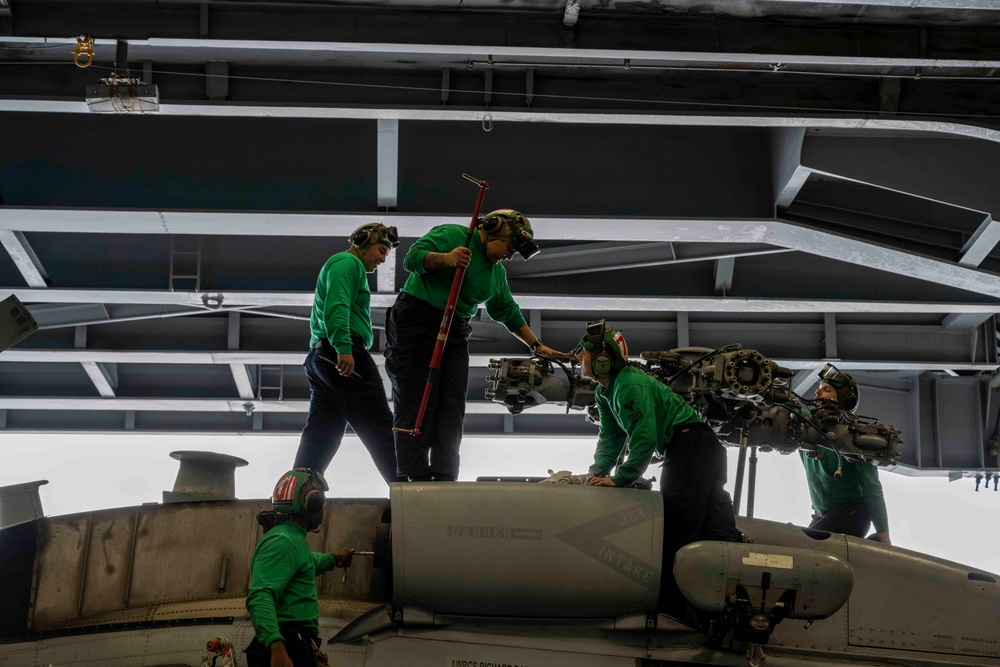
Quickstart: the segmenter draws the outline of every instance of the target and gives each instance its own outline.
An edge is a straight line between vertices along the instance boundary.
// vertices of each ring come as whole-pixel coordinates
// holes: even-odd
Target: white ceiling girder
[[[535,217],[533,223],[540,239],[545,240],[547,230],[559,231],[548,238],[558,240],[607,241],[612,229],[618,241],[761,243],[822,256],[857,265],[874,268],[993,297],[1000,297],[1000,277],[956,264],[772,219],[713,220],[697,219],[583,218]],[[209,234],[225,228],[229,233],[256,234],[258,229],[302,231],[324,229],[324,235],[346,236],[364,221],[378,220],[399,227],[402,236],[418,237],[435,225],[445,223],[467,224],[464,216],[325,214],[268,214],[262,213],[79,211],[63,210],[1,209],[0,228],[27,231],[81,231],[115,233],[168,233]],[[15,290],[17,297],[27,303],[129,303],[204,306],[201,294],[146,291],[83,290],[28,290]],[[221,306],[312,306],[311,293],[250,293],[226,292]],[[720,304],[711,308],[687,307],[686,310],[748,310],[750,305]],[[913,305],[914,310],[897,312],[966,312],[957,306],[935,311]],[[372,306],[384,307],[392,303],[376,303],[374,294]],[[555,305],[530,305],[526,307],[559,308]],[[177,230],[165,220],[178,220]],[[391,294],[382,297],[391,301]]]
[[[949,119],[919,120],[874,118],[771,116],[743,116],[623,112],[619,113],[589,112],[568,113],[531,110],[517,111],[405,108],[361,108],[339,107],[216,105],[198,104],[174,104],[160,103],[159,115],[222,117],[348,119],[376,120],[383,119],[430,121],[466,121],[479,123],[534,122],[576,124],[609,124],[647,126],[753,127],[762,128],[785,127],[840,129],[860,131],[883,131],[932,132],[1000,142],[1000,130],[963,124]],[[0,111],[50,113],[90,113],[86,101],[32,100],[0,99]]]
[[[309,400],[279,400],[211,399],[122,398],[76,398],[62,397],[28,398],[6,397],[0,399],[0,409],[7,410],[131,411],[142,412],[190,412],[235,413],[246,414],[248,402],[253,404],[253,413],[306,413],[309,409]],[[468,401],[465,414],[504,414],[508,412],[503,405],[490,401]],[[532,409],[532,414],[565,414],[566,407],[552,404],[545,404]]]
[[[46,363],[145,364],[214,365],[244,366],[248,364],[301,366],[307,352],[241,351],[213,351],[209,352],[191,351],[99,350],[46,350],[13,348],[0,353],[0,362],[37,363]],[[890,371],[978,370],[995,370],[997,365],[977,362],[931,361],[881,361],[837,360],[837,366],[844,370]],[[487,368],[491,359],[504,358],[526,358],[528,354],[526,350],[524,354],[495,353],[470,355],[470,368]],[[794,370],[822,368],[827,362],[823,360],[805,359],[772,359],[780,365]],[[384,358],[378,353],[372,356],[381,371],[384,366]]]
[[[989,213],[960,251],[960,255],[957,261],[961,266],[978,267],[1000,241],[1000,222],[994,220]]]
[[[641,311],[664,312],[807,313],[829,312],[872,313],[1000,313],[1000,304],[978,303],[949,303],[774,299],[731,297],[647,297],[625,296],[618,297],[521,294],[515,297],[522,310],[538,309],[551,310],[581,310],[629,312]],[[202,305],[201,293],[113,290],[31,290],[24,287],[9,290],[30,308],[32,303],[108,303],[186,305],[196,309],[191,314],[212,312]],[[251,307],[312,306],[312,292],[212,292],[207,294],[214,298],[221,298],[225,307]],[[397,295],[376,293],[371,296],[371,308],[386,308],[393,305]],[[999,279],[992,278],[990,286]]]
[[[253,387],[248,370],[246,365],[242,363],[229,363],[234,382],[237,388],[237,392],[241,399],[254,399],[254,394]],[[254,362],[257,363],[265,364],[268,362]],[[306,355],[299,355],[301,359]]]
[[[102,399],[115,398],[116,396],[115,388],[112,383],[112,375],[102,362],[90,361],[82,361],[81,365],[96,388]]]
[[[396,65],[399,59],[420,59],[420,64],[430,67],[467,66],[470,60],[492,58],[494,67],[506,65],[543,66],[605,65],[619,67],[627,59],[632,67],[649,66],[707,66],[733,64],[767,67],[780,63],[786,68],[797,65],[827,68],[933,68],[937,69],[1000,68],[1000,60],[992,59],[879,57],[782,53],[761,53],[624,49],[597,49],[487,45],[344,42],[306,42],[302,41],[152,38],[127,40],[129,58],[134,61],[150,60],[157,63],[192,64],[221,61],[237,64],[299,65],[309,62],[356,65],[362,57],[365,63]],[[37,54],[39,58],[51,59],[51,47],[66,46],[68,50],[75,46],[75,38],[21,37],[0,37],[0,45],[46,47],[24,50],[24,58]],[[96,61],[113,61],[117,41],[109,39],[96,39],[93,43]]]
[[[21,231],[2,229],[0,233],[0,242],[8,252],[12,260],[27,284],[31,287],[41,288],[48,287],[47,274],[33,250]]]

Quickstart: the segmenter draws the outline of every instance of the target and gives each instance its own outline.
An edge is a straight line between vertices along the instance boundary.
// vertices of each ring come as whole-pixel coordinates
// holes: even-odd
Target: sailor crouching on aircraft
[[[888,519],[883,491],[876,466],[864,461],[843,460],[840,469],[842,474],[838,477],[838,457],[830,450],[819,446],[813,454],[800,449],[814,514],[809,527],[864,538],[873,524],[876,531],[870,538],[885,543],[890,543]],[[857,410],[860,400],[860,390],[853,376],[842,372],[830,363],[818,373],[821,380],[815,394],[817,400],[835,402],[838,407],[851,413]]]
[[[306,469],[295,469],[285,473],[275,487],[272,499],[274,513],[267,523],[262,512],[261,522],[266,532],[256,546],[251,563],[251,577],[246,604],[256,636],[246,650],[248,667],[313,667],[327,665],[325,654],[319,652],[319,610],[316,583],[316,576],[338,567],[350,567],[354,549],[344,548],[335,553],[318,553],[310,551],[306,541],[306,531],[316,531],[322,521],[328,483],[318,471]]]
[[[663,383],[627,362],[627,346],[621,333],[600,321],[589,323],[576,351],[583,374],[597,381],[596,402],[600,418],[600,427],[594,463],[589,470],[587,485],[628,487],[646,471],[654,452],[664,457],[660,486],[664,504],[664,547],[659,608],[676,617],[684,612],[686,604],[672,576],[674,554],[683,546],[697,540],[742,541],[736,526],[732,501],[724,486],[727,480],[727,461],[725,449],[711,429],[684,400]],[[628,443],[628,456],[615,473],[610,472]]]

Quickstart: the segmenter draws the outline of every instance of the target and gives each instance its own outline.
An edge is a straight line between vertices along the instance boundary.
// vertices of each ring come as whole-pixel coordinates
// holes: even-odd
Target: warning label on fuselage
[[[447,525],[446,530],[446,537],[453,537],[503,539],[524,539],[541,540],[543,535],[541,530],[536,529],[496,526]]]
[[[493,661],[488,660],[451,659],[446,663],[447,667],[528,667],[526,663],[513,663],[500,660]]]

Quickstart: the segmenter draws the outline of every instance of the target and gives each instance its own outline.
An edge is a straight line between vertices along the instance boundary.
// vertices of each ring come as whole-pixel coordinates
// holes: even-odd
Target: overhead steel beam
[[[103,399],[112,399],[116,397],[115,389],[117,385],[117,369],[112,365],[91,361],[84,361],[80,363]]]
[[[0,354],[0,363],[58,363],[127,364],[216,365],[242,366],[246,365],[301,366],[306,355],[302,352],[261,351],[179,351],[50,349],[46,350],[13,348]],[[914,360],[842,359],[837,361],[838,368],[849,370],[888,371],[931,371],[951,369],[976,371],[996,369],[996,364],[984,362],[957,362],[946,360]],[[509,358],[529,356],[525,353],[470,353],[470,368],[487,368],[491,359],[503,357]],[[791,369],[820,369],[826,364],[826,360],[783,358],[774,357],[776,363]],[[384,358],[380,355],[373,355],[375,362],[380,368],[384,366]],[[691,343],[682,343],[681,348]]]
[[[515,298],[522,309],[609,311],[627,312],[644,311],[730,312],[739,313],[808,313],[831,312],[867,313],[1000,313],[1000,303],[911,302],[779,299],[727,297],[644,297],[623,295],[618,297],[518,294]],[[11,293],[27,304],[46,303],[160,304],[191,307],[193,312],[208,314],[214,310],[203,305],[202,297],[219,299],[225,307],[254,308],[289,306],[312,306],[313,292],[228,292],[184,293],[167,291],[63,289],[32,290],[25,288],[7,288]],[[390,308],[395,301],[395,294],[376,293],[371,296],[371,308]],[[982,293],[988,288],[993,289],[994,279],[972,290]]]
[[[994,173],[1000,154],[1000,149],[991,143],[936,141],[922,141],[917,151],[910,139],[895,137],[824,137],[808,134],[802,146],[802,165],[816,172],[897,192],[997,216],[1000,212],[1000,193],[996,192]],[[987,239],[996,233],[987,224]],[[943,170],[940,165],[949,165]]]
[[[419,59],[420,64],[437,69],[447,66],[467,67],[471,60],[491,58],[494,67],[510,65],[535,66],[605,65],[619,67],[628,59],[633,67],[683,64],[689,67],[725,65],[759,66],[771,70],[773,65],[868,69],[896,68],[973,69],[1000,68],[1000,60],[992,59],[826,55],[805,53],[777,53],[653,50],[632,48],[600,49],[487,45],[351,42],[327,42],[164,38],[156,37],[148,39],[128,39],[129,57],[136,61],[147,60],[177,64],[203,64],[209,61],[224,61],[235,64],[253,64],[265,62],[273,66],[292,66],[320,62],[335,66],[356,63],[361,59],[374,65],[389,66],[401,59]],[[71,38],[2,36],[0,44],[21,47],[20,59],[50,59],[51,48],[60,46],[73,47],[76,40]],[[110,62],[117,42],[109,39],[94,39],[94,61]]]
[[[787,128],[781,127],[771,130],[772,178],[773,198],[776,209],[787,208],[794,200],[807,181],[810,171],[801,165],[801,150],[805,132],[803,128]]]
[[[613,232],[619,241],[664,242],[747,243],[772,245],[899,274],[993,297],[1000,297],[1000,277],[955,264],[773,219],[711,220],[697,219],[580,218],[539,217],[535,219],[539,236],[543,238],[547,229],[553,231],[553,237],[563,240],[606,241]],[[257,229],[283,229],[284,234],[325,226],[327,236],[336,230],[339,236],[349,234],[359,219],[373,220],[373,216],[309,214],[215,213],[92,211],[46,211],[48,219],[29,209],[0,210],[0,228],[48,227],[47,231],[81,231],[89,220],[100,226],[101,215],[115,221],[114,228],[105,227],[107,233],[206,233],[204,226],[229,228],[233,234],[242,224],[241,234],[253,235]],[[52,293],[42,297],[43,290],[19,290],[16,295],[24,302],[69,303],[156,303],[198,306],[201,299],[212,295],[146,292],[121,292],[117,297],[113,291],[47,290]],[[464,220],[458,216],[396,216],[385,214],[374,218],[398,226],[405,236],[420,236],[433,225]],[[311,296],[258,293],[258,298],[207,303],[212,306],[311,305]],[[170,231],[164,218],[176,216],[187,229]],[[147,221],[145,225],[129,223],[139,219]],[[956,307],[952,312],[966,312]],[[32,217],[37,224],[28,225]],[[158,232],[145,232],[156,227]],[[240,293],[228,293],[237,298]]]
[[[241,363],[231,363],[229,364],[237,390],[238,395],[242,399],[246,399],[250,400],[254,398],[255,394],[249,372],[246,365]],[[305,355],[299,355],[301,358]]]
[[[694,252],[675,248],[673,242],[641,243],[627,243],[605,242],[548,250],[530,263],[513,263],[506,265],[509,277],[534,278],[626,270],[693,262],[789,252],[789,250],[761,244],[712,244],[710,249],[700,248]]]
[[[48,276],[40,261],[21,231],[11,230],[0,230],[0,241],[9,254],[14,263],[29,287],[43,288],[48,286]]]
[[[949,332],[962,331],[970,331],[983,323],[992,317],[993,315],[989,313],[953,313],[944,317],[942,321],[942,329]]]
[[[309,409],[309,401],[297,399],[276,400],[208,399],[142,398],[90,398],[56,397],[36,398],[0,397],[0,409],[15,410],[128,411],[145,412],[205,412],[246,414],[248,409],[247,403],[252,403],[252,413],[306,413]],[[504,406],[494,401],[467,401],[466,414],[492,414],[501,415],[509,413]],[[552,404],[546,404],[532,408],[532,414],[545,415],[566,414],[566,407]]]
[[[957,259],[960,265],[971,267],[978,267],[1000,241],[1000,222],[994,220],[991,215],[987,215],[983,221],[962,248]]]
[[[966,124],[947,118],[918,120],[857,117],[802,117],[794,114],[765,116],[678,114],[639,112],[610,113],[595,111],[573,112],[550,112],[533,110],[503,111],[498,109],[480,110],[445,108],[365,108],[297,106],[170,104],[160,103],[159,115],[222,117],[349,119],[375,120],[387,119],[433,121],[513,122],[655,126],[746,127],[768,128],[779,127],[823,128],[866,131],[930,132],[1000,142],[1000,130]],[[90,113],[86,101],[0,99],[0,111],[46,113]]]
[[[717,260],[714,269],[715,274],[714,285],[714,291],[716,295],[725,297],[732,289],[732,285],[735,266],[735,257],[724,257]]]

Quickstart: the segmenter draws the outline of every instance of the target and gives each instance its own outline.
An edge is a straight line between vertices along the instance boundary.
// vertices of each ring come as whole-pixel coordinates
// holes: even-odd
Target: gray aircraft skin
[[[662,494],[647,490],[513,482],[392,484],[389,499],[328,499],[323,524],[307,538],[314,551],[331,551],[348,546],[375,556],[355,556],[353,567],[319,576],[320,628],[332,666],[480,667],[730,665],[1000,665],[1000,586],[994,574],[877,542],[758,519],[738,517],[745,543],[696,542],[678,552],[673,573],[695,611],[684,620],[657,614],[662,551]],[[246,664],[240,651],[254,636],[244,607],[252,552],[262,533],[256,515],[270,508],[269,500],[187,500],[176,489],[169,502],[55,517],[32,516],[0,527],[0,666],[85,665],[140,666]],[[856,422],[834,432],[849,456],[861,448],[891,459],[893,430]],[[809,447],[805,429],[790,417],[777,426],[776,412],[757,429],[772,435],[742,437],[743,442],[784,437]],[[760,401],[741,389],[727,398],[766,413],[774,399]],[[220,659],[206,653],[206,641],[222,637],[237,649]],[[498,371],[496,401],[524,389]],[[566,392],[550,400],[574,403]]]

